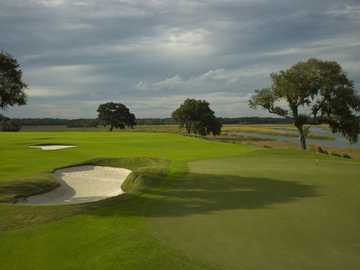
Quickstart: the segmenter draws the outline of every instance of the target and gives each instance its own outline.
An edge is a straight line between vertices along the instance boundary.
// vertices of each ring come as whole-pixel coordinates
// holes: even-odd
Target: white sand
[[[47,193],[37,195],[29,197],[24,201],[18,203],[33,204],[70,204],[90,202],[96,201],[111,197],[117,196],[125,192],[121,188],[121,186],[124,181],[131,172],[130,170],[119,168],[87,165],[85,166],[79,166],[56,170],[54,174],[60,185],[59,187]]]
[[[46,151],[53,150],[57,150],[69,148],[73,148],[77,146],[71,145],[35,145],[33,146],[28,146],[31,148],[41,149]]]

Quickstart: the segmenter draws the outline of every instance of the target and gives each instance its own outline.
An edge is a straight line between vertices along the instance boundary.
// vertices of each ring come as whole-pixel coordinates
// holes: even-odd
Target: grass
[[[11,202],[15,197],[48,190],[55,182],[50,173],[56,168],[78,164],[87,163],[128,168],[134,172],[123,185],[128,194],[99,202],[72,206],[23,206],[6,203],[0,204],[0,269],[349,269],[357,269],[360,262],[359,200],[360,184],[358,178],[360,171],[359,162],[292,149],[263,149],[245,145],[223,143],[165,133],[129,132],[24,132],[20,133],[0,133],[0,200]],[[44,151],[26,147],[30,144],[75,144],[77,148],[54,151]]]

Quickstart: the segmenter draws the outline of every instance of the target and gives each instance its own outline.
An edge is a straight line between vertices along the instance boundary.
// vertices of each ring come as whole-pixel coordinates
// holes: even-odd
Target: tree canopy
[[[249,101],[250,107],[255,109],[259,106],[271,113],[286,117],[292,118],[294,124],[298,129],[302,148],[306,150],[306,135],[307,131],[303,126],[307,124],[328,124],[333,133],[340,133],[352,143],[357,141],[360,128],[360,121],[359,117],[360,107],[360,97],[356,92],[352,81],[348,79],[341,66],[336,61],[324,61],[317,59],[310,59],[304,62],[300,62],[294,65],[287,70],[271,74],[272,83],[271,87],[255,90],[255,93]]]
[[[26,102],[26,95],[23,90],[28,86],[22,81],[22,72],[20,66],[14,58],[8,54],[0,51],[0,109],[5,109],[9,106],[20,105],[24,105]]]
[[[110,132],[111,130],[112,132],[113,128],[118,128],[123,129],[126,127],[133,128],[136,124],[136,119],[134,114],[130,112],[130,111],[125,105],[120,103],[109,102],[104,104],[99,105],[98,110],[97,108],[98,115],[98,119],[105,125],[109,125],[110,127]]]
[[[172,117],[179,123],[180,127],[185,127],[188,134],[193,133],[203,135],[213,134],[214,135],[219,135],[221,132],[222,125],[220,121],[215,117],[214,111],[211,110],[208,102],[204,100],[186,99],[182,105],[172,113]]]

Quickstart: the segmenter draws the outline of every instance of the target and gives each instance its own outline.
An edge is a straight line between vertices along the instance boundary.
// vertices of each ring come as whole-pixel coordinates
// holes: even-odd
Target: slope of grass
[[[99,202],[70,206],[24,206],[9,204],[0,204],[0,269],[274,269],[357,269],[360,262],[359,201],[360,184],[358,180],[360,169],[359,162],[289,149],[261,149],[250,146],[221,143],[170,134],[83,132],[28,132],[11,134],[0,134],[0,198],[10,201],[16,196],[43,189],[42,182],[54,184],[50,172],[56,168],[75,164],[88,163],[128,168],[134,171],[136,177],[128,179],[124,186],[131,193]],[[55,143],[76,144],[78,148],[55,151],[43,151],[36,149],[28,149],[28,144]],[[29,188],[22,190],[30,182]]]

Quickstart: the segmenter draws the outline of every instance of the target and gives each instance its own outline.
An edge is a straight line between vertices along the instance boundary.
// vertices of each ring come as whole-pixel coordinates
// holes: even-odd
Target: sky
[[[0,49],[9,53],[17,59],[23,69],[23,79],[30,86],[26,90],[28,101],[27,106],[14,107],[4,113],[11,117],[26,117],[91,118],[96,117],[96,110],[99,104],[110,101],[125,103],[138,118],[151,117],[167,117],[187,98],[207,99],[218,116],[228,117],[249,116],[267,116],[266,112],[259,110],[255,111],[248,108],[248,100],[255,89],[270,86],[270,73],[285,69],[298,62],[312,57],[339,62],[359,90],[360,86],[360,0],[222,0],[25,0],[0,0]]]

